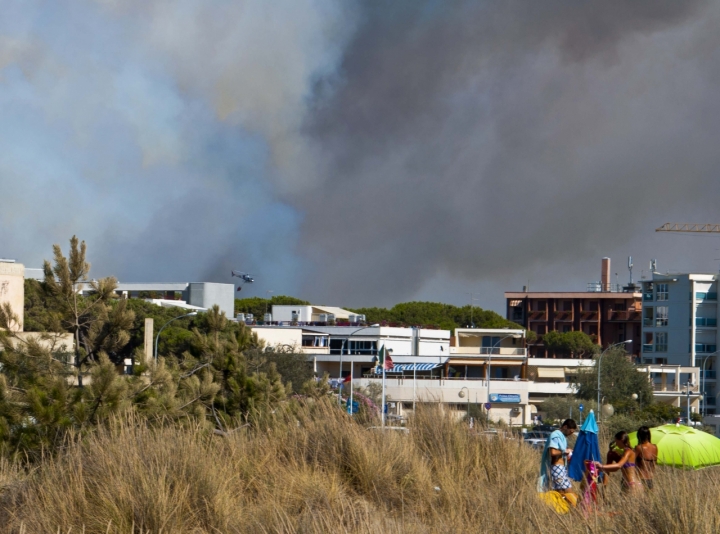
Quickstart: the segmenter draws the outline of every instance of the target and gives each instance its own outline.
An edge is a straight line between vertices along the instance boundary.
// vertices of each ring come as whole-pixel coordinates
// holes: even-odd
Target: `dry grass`
[[[664,470],[658,474],[656,492],[627,501],[614,480],[608,492],[608,503],[600,510],[559,516],[537,499],[534,488],[540,454],[515,441],[474,436],[434,408],[423,409],[413,422],[410,434],[370,431],[350,421],[333,406],[321,404],[308,408],[277,413],[271,419],[222,439],[202,431],[123,420],[74,445],[28,474],[8,463],[0,463],[0,531],[21,533],[72,532],[128,533],[227,532],[401,532],[405,533],[496,532],[631,532],[635,534],[720,531],[720,468],[694,472]]]

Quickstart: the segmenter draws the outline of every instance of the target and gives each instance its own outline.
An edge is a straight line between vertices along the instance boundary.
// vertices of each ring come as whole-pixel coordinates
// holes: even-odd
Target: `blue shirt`
[[[538,479],[537,490],[539,492],[549,491],[550,487],[548,473],[551,467],[552,459],[549,449],[552,448],[556,449],[564,453],[567,448],[567,441],[566,437],[561,430],[556,430],[551,433],[546,442],[543,452],[541,463],[540,475]]]

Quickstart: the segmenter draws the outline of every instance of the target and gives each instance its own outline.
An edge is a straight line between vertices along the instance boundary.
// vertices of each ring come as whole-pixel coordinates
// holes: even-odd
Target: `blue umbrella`
[[[598,434],[598,428],[593,411],[591,411],[580,429],[569,465],[568,473],[570,478],[580,482],[583,478],[585,470],[584,460],[597,461],[602,461],[599,445]]]

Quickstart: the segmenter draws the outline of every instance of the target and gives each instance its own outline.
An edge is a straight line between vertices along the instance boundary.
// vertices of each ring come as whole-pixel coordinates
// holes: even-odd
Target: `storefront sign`
[[[521,396],[518,394],[504,394],[501,393],[497,394],[490,394],[490,402],[495,403],[512,403],[516,404],[521,402]]]

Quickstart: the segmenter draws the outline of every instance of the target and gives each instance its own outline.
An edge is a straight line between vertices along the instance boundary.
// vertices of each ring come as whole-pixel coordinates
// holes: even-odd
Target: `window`
[[[667,332],[657,332],[655,338],[655,352],[667,352],[668,336]]]
[[[562,311],[572,311],[572,301],[568,300],[564,301],[562,301]]]
[[[589,304],[588,311],[598,311],[598,301],[590,301]]]
[[[668,326],[668,306],[658,306],[656,309],[656,315],[655,326]]]
[[[660,365],[667,365],[667,358],[655,358],[655,364]]]
[[[543,300],[538,300],[540,301],[536,301],[536,311],[546,311],[547,303],[547,302]]]
[[[654,323],[654,308],[652,307],[645,307],[643,313],[644,320],[643,322],[644,326],[652,326]]]
[[[566,333],[571,331],[571,325],[563,325],[562,329],[563,333]]]
[[[324,336],[302,335],[302,347],[327,347],[328,337]]]
[[[668,283],[659,283],[656,287],[656,301],[668,301]]]
[[[354,354],[356,355],[361,354],[370,355],[375,354],[376,348],[376,341],[370,341],[350,340],[348,343],[348,354]]]
[[[643,352],[653,352],[654,346],[654,332],[645,332],[644,337],[642,349]]]
[[[644,286],[643,294],[643,301],[653,301],[653,293],[654,287],[653,283],[646,283],[642,285]]]

